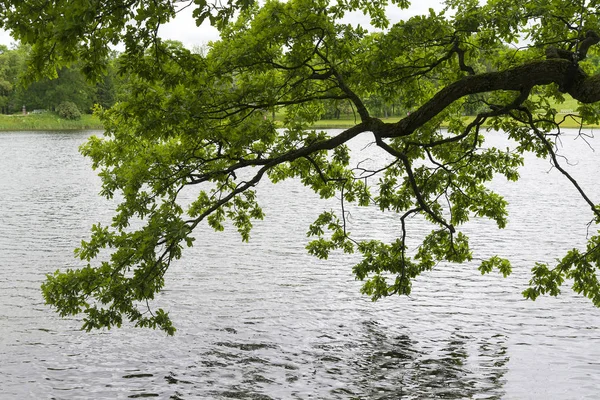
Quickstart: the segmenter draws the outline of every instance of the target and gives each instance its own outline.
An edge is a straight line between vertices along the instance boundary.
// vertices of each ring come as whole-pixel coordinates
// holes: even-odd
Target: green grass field
[[[103,129],[102,125],[98,118],[92,115],[87,114],[83,114],[80,120],[68,120],[58,117],[55,113],[49,113],[21,115],[23,114],[5,115],[0,115],[0,131],[15,131],[38,130],[74,130],[97,129]]]

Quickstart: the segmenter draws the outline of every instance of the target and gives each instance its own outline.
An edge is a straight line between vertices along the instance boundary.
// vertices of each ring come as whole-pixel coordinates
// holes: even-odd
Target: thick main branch
[[[526,88],[538,85],[546,85],[555,83],[561,86],[569,85],[568,93],[575,99],[585,103],[600,101],[600,75],[588,77],[581,69],[573,70],[571,61],[562,59],[548,59],[548,60],[533,62],[504,71],[485,73],[465,77],[441,90],[420,108],[396,123],[390,124],[382,124],[376,134],[381,137],[397,137],[410,135],[417,129],[433,118],[458,99],[468,95],[500,90],[521,91]]]

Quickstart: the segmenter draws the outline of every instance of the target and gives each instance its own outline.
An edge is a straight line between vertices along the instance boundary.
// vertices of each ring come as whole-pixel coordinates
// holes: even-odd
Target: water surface
[[[497,254],[511,258],[515,273],[505,280],[496,274],[481,277],[474,264],[442,265],[415,281],[412,297],[396,297],[373,303],[359,293],[360,283],[354,280],[350,270],[357,257],[337,254],[325,262],[311,258],[304,249],[307,227],[322,210],[338,207],[337,201],[323,202],[296,182],[258,186],[267,219],[257,224],[250,243],[243,244],[232,229],[219,234],[200,227],[196,244],[169,272],[166,289],[159,297],[160,305],[169,309],[179,332],[172,338],[159,332],[129,328],[88,333],[79,331],[79,320],[62,320],[44,305],[39,289],[45,274],[60,268],[78,266],[72,251],[87,234],[92,223],[110,220],[110,203],[98,197],[99,180],[76,149],[91,132],[69,133],[0,133],[0,317],[0,399],[103,399],[151,397],[181,399],[209,398],[228,399],[429,399],[433,398],[520,399],[595,399],[600,391],[600,310],[567,289],[562,297],[527,301],[521,297],[534,261],[551,261],[573,245],[583,245],[591,215],[571,185],[544,161],[530,157],[517,185],[498,178],[492,185],[511,202],[508,228],[499,232],[490,221],[472,221],[466,228],[478,259]],[[571,170],[596,202],[600,202],[598,155],[571,131],[563,141]],[[360,237],[391,239],[399,232],[398,216],[369,209],[351,209],[350,230]],[[352,145],[369,156],[377,157],[367,137]],[[487,144],[505,147],[509,144],[501,133],[491,134]],[[414,235],[430,230],[416,219],[408,223]]]

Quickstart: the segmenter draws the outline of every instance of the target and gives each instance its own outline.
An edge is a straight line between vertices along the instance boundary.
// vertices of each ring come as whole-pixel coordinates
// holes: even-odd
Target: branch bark
[[[422,106],[411,114],[396,123],[388,124],[380,124],[375,134],[382,138],[389,138],[407,136],[437,115],[455,101],[466,95],[502,90],[521,91],[530,87],[555,83],[561,86],[568,86],[568,93],[575,99],[585,103],[600,101],[600,75],[589,76],[580,69],[573,70],[571,61],[553,58],[541,61],[537,61],[503,71],[466,76],[441,90]]]

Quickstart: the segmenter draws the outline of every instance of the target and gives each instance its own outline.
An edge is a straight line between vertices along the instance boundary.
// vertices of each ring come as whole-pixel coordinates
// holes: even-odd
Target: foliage
[[[81,113],[78,108],[76,104],[72,102],[67,101],[59,104],[56,108],[56,113],[61,117],[70,120],[77,120],[81,118]]]
[[[107,73],[96,85],[95,96],[95,103],[104,108],[110,108],[116,102],[117,92],[118,78],[116,74],[116,68],[112,62]]]
[[[0,106],[2,113],[7,113],[10,111],[15,95],[18,84],[18,71],[25,71],[25,65],[23,55],[23,51],[19,49],[10,50],[4,46],[0,46]]]
[[[220,7],[196,0],[194,15],[219,27],[222,39],[210,45],[208,51],[194,52],[155,36],[159,26],[176,15],[176,2],[129,0],[43,2],[1,1],[0,22],[31,48],[30,77],[51,76],[67,64],[78,61],[87,77],[97,79],[107,71],[110,45],[123,41],[125,50],[119,59],[119,72],[125,78],[119,103],[99,113],[106,127],[105,138],[92,137],[82,150],[103,178],[102,196],[121,199],[110,225],[95,225],[76,253],[85,266],[51,273],[42,287],[45,299],[63,316],[84,313],[84,329],[118,326],[127,321],[139,326],[160,328],[171,334],[176,330],[165,311],[150,306],[172,262],[180,258],[185,247],[194,245],[194,229],[203,222],[220,231],[230,224],[248,241],[254,220],[264,218],[253,187],[261,180],[297,179],[324,198],[340,198],[340,210],[324,212],[309,228],[308,252],[325,259],[334,251],[358,252],[362,259],[352,270],[364,283],[362,291],[374,299],[411,292],[413,279],[441,262],[459,263],[474,259],[467,236],[458,229],[471,218],[490,218],[502,229],[507,223],[507,201],[486,186],[497,175],[516,181],[525,151],[548,159],[582,195],[596,224],[600,221],[600,210],[562,167],[555,145],[562,134],[554,106],[568,94],[579,101],[581,123],[599,121],[600,76],[595,74],[599,25],[596,0],[489,0],[483,5],[474,0],[446,0],[447,8],[389,24],[385,1],[345,0],[232,1]],[[561,284],[570,279],[573,289],[600,305],[600,288],[596,276],[600,259],[599,236],[593,235],[585,250],[572,250],[556,265],[536,264],[526,297],[560,293]],[[371,237],[355,237],[346,230],[346,205],[350,203],[398,215],[402,229],[390,244]],[[310,127],[341,104],[351,109],[357,120],[353,126],[334,136]],[[352,158],[347,143],[359,135],[372,137],[381,162],[371,165]],[[517,143],[517,152],[485,146],[486,127],[500,130]],[[410,230],[409,218],[420,214],[432,227],[416,249],[407,247],[407,237],[418,235]],[[479,263],[482,274],[496,269],[506,276],[511,272],[510,260],[494,257]],[[342,21],[343,16],[357,9],[369,17],[377,33]],[[198,197],[185,209],[178,196],[185,187],[195,188]],[[379,120],[390,105],[403,114],[397,122]],[[275,112],[283,116],[280,126],[267,117]],[[98,261],[98,254],[107,248],[111,255],[106,261]],[[409,8],[409,1],[394,0],[394,7]],[[465,112],[477,113],[472,119],[464,120]],[[448,130],[439,129],[445,120]]]
[[[93,105],[95,93],[95,86],[88,83],[78,69],[64,67],[59,70],[56,78],[52,79],[46,78],[30,84],[26,86],[20,86],[17,92],[17,96],[21,103],[26,105],[31,109],[50,109],[58,112],[58,107],[61,103],[68,102],[74,105],[81,111],[89,111]]]
[[[31,55],[31,47],[26,45],[20,45],[10,49],[0,45],[0,111],[5,114],[20,112],[24,106],[26,110],[45,109],[53,110],[62,102],[68,101],[76,104],[80,111],[87,112],[91,111],[93,105],[97,103],[108,109],[115,103],[118,84],[118,78],[116,72],[116,54],[110,53],[106,75],[102,76],[96,84],[87,81],[77,65],[60,68],[52,79],[46,78],[27,84],[26,78],[28,69],[27,61]]]

